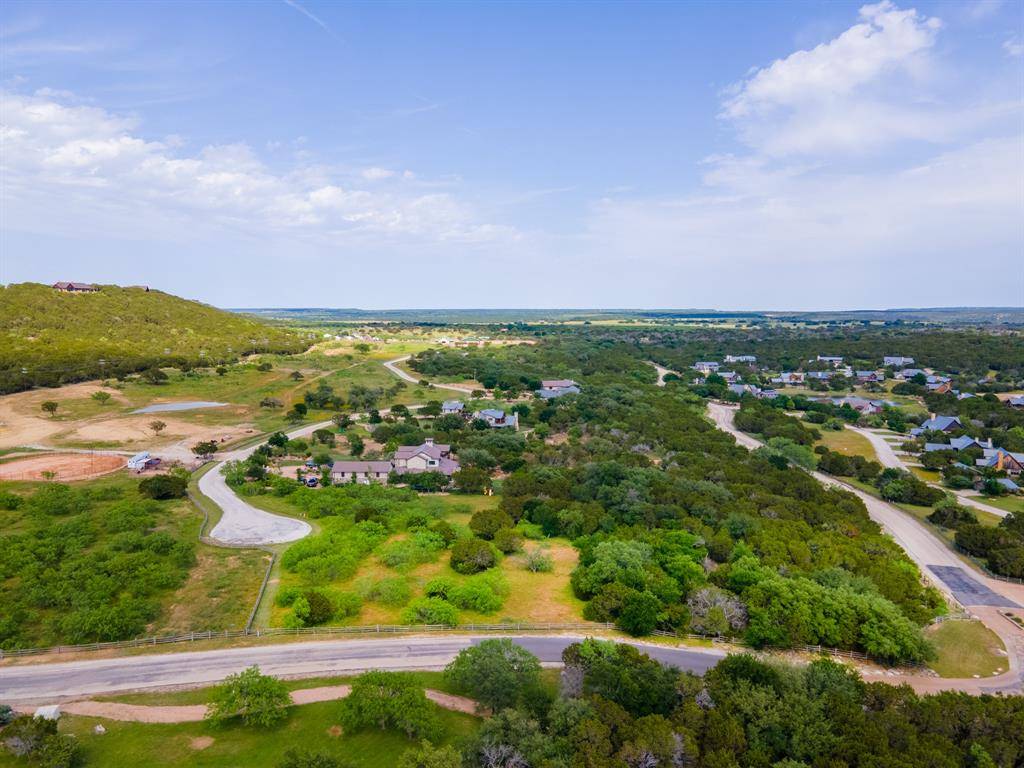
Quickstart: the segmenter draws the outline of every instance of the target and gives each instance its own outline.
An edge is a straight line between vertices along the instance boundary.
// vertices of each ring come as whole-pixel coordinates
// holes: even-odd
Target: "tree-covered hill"
[[[108,285],[93,293],[62,293],[42,284],[24,283],[0,287],[0,394],[38,386],[51,386],[97,377],[118,375],[160,365],[191,365],[231,360],[248,351],[297,352],[306,346],[296,334],[285,329],[156,290]]]

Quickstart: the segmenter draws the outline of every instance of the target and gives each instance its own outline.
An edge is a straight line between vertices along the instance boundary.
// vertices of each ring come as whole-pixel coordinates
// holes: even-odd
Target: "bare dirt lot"
[[[125,466],[127,460],[121,456],[102,454],[59,454],[55,453],[30,456],[0,464],[0,480],[39,480],[50,479],[64,481],[69,481],[89,479],[109,473]]]

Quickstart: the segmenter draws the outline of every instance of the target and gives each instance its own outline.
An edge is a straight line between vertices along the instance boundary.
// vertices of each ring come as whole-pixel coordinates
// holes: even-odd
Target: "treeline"
[[[50,483],[25,496],[0,490],[0,516],[21,521],[14,531],[0,533],[0,648],[9,649],[32,646],[123,640],[144,634],[147,625],[159,615],[161,599],[184,582],[195,561],[193,541],[184,539],[170,523],[168,503],[146,500],[120,486],[103,484],[89,488]]]
[[[118,377],[158,367],[190,368],[233,361],[246,352],[297,353],[309,345],[294,332],[253,319],[153,290],[103,285],[97,293],[65,294],[44,285],[25,283],[0,288],[0,326],[5,330],[0,339],[0,395],[39,386],[53,387],[94,378]]]

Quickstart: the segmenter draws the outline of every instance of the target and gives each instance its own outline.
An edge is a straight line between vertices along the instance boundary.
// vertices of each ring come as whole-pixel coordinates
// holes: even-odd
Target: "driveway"
[[[353,674],[369,669],[439,669],[448,664],[462,649],[496,636],[444,635],[358,640],[338,640],[296,643],[194,652],[171,653],[82,661],[0,666],[0,688],[5,702],[47,701],[164,686],[195,686],[214,683],[255,663],[265,674],[300,677]],[[726,655],[724,650],[710,648],[682,648],[634,642],[644,652],[662,662],[702,674]],[[509,637],[537,656],[542,663],[559,663],[565,647],[584,638],[578,635],[527,635]]]
[[[226,462],[245,460],[258,448],[259,442],[249,447],[235,450],[224,454],[219,462],[200,478],[198,485],[200,491],[222,509],[222,516],[208,536],[216,541],[233,546],[256,546],[295,541],[308,535],[313,530],[308,523],[294,518],[273,514],[254,507],[236,494],[227,484],[223,476]],[[332,427],[332,422],[328,421],[304,426],[287,433],[290,438],[307,436],[317,429]]]

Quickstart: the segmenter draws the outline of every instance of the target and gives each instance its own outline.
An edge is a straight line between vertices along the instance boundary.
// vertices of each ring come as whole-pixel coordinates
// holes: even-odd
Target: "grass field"
[[[327,702],[293,707],[287,720],[280,726],[269,729],[246,728],[240,725],[217,727],[204,722],[167,725],[118,722],[85,717],[67,716],[61,719],[60,730],[75,735],[83,749],[85,765],[109,768],[168,768],[172,767],[207,768],[274,768],[290,746],[327,752],[363,768],[392,768],[402,753],[416,744],[395,731],[370,730],[349,734],[343,733],[339,724],[340,702]],[[473,732],[479,721],[475,717],[435,708],[442,727],[441,743],[458,743]],[[97,736],[92,728],[101,723],[107,732]],[[0,765],[4,765],[5,756],[0,756]]]
[[[859,455],[873,461],[877,460],[876,454],[868,439],[854,431],[845,428],[841,430],[835,431],[819,427],[822,437],[817,444],[823,445],[829,449],[847,455]]]
[[[978,621],[949,620],[937,625],[926,632],[926,637],[933,643],[938,655],[936,660],[930,664],[931,668],[943,678],[964,678],[976,675],[987,677],[1007,670],[1008,663],[1003,642],[997,635]]]
[[[971,498],[975,498],[980,502],[1010,512],[1020,514],[1024,514],[1024,497],[1019,496],[990,497],[978,495]]]

